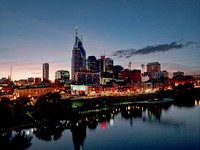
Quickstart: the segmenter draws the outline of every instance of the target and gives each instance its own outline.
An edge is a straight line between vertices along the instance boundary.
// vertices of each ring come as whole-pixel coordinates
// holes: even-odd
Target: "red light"
[[[105,129],[106,127],[106,122],[102,122],[101,125],[102,129]]]

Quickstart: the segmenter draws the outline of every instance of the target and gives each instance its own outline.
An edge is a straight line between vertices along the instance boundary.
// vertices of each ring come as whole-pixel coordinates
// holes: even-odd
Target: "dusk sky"
[[[75,38],[75,30],[77,25],[79,37],[83,33],[83,45],[86,51],[86,57],[93,55],[98,58],[105,53],[106,57],[111,57],[114,61],[114,65],[121,65],[127,69],[129,62],[132,62],[132,69],[141,69],[141,64],[146,64],[150,62],[160,62],[162,70],[166,70],[171,73],[177,71],[183,71],[187,75],[196,74],[200,74],[200,0],[0,0],[0,78],[7,77],[10,73],[10,66],[12,66],[12,79],[25,79],[29,77],[42,77],[42,63],[48,62],[50,66],[50,79],[54,80],[56,70],[71,70],[71,59]]]

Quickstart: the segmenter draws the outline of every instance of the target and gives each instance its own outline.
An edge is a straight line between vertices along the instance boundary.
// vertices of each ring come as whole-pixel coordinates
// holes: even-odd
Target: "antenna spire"
[[[76,47],[77,49],[78,45],[78,27],[76,26],[75,41],[75,43],[74,47]]]

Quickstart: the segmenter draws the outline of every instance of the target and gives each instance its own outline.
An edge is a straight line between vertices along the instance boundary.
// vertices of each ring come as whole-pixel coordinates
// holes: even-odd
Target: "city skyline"
[[[132,62],[132,69],[140,69],[141,63],[146,65],[150,62],[159,62],[161,65],[161,70],[166,70],[171,73],[178,71],[182,71],[186,74],[200,74],[200,62],[199,58],[200,54],[200,28],[200,1],[196,0],[186,1],[182,0],[172,1],[174,0],[164,1],[157,0],[153,1],[131,1],[127,0],[93,1],[89,0],[85,1],[66,1],[62,0],[58,1],[47,0],[41,1],[35,1],[21,0],[17,1],[1,0],[0,5],[0,78],[10,76],[10,68],[12,65],[12,75],[13,79],[21,79],[31,77],[42,77],[42,64],[46,62],[49,63],[49,76],[50,80],[54,79],[56,70],[69,70],[71,73],[71,61],[72,51],[74,43],[75,31],[76,25],[83,34],[84,47],[88,56],[94,55],[98,58],[104,54],[114,60],[114,65],[121,65],[127,69],[129,62]]]

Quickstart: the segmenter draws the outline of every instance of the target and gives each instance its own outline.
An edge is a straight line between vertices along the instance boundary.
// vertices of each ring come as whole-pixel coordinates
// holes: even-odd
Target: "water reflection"
[[[86,138],[87,128],[90,130],[96,130],[99,124],[102,128],[106,128],[107,122],[110,126],[114,125],[115,116],[120,113],[122,117],[126,120],[130,120],[130,126],[133,126],[133,122],[135,119],[143,122],[152,123],[158,123],[165,126],[173,126],[177,128],[183,124],[181,122],[177,122],[173,120],[168,119],[162,120],[163,111],[167,111],[173,104],[166,104],[164,105],[151,105],[147,106],[137,105],[127,105],[116,108],[106,111],[95,113],[82,114],[71,116],[71,119],[66,119],[48,122],[38,125],[29,131],[33,133],[33,134],[26,133],[25,130],[19,131],[12,131],[1,133],[0,138],[0,149],[28,149],[32,145],[31,141],[33,137],[29,135],[34,135],[38,139],[45,141],[56,141],[61,139],[62,135],[65,130],[70,130],[72,134],[73,145],[75,150],[79,150],[84,148],[84,143]],[[173,105],[180,107],[189,107],[200,106],[200,100],[195,100],[195,101],[187,103],[182,104],[176,103]]]
[[[36,127],[33,131],[34,135],[39,139],[46,141],[57,140],[61,138],[62,134],[62,133],[65,129],[65,128],[61,122],[47,122],[49,123],[42,124]]]
[[[73,141],[75,150],[79,150],[83,148],[83,144],[86,137],[86,124],[85,120],[80,120],[76,122],[72,122],[72,125],[70,131],[71,129]]]
[[[31,141],[33,137],[29,135],[29,134],[24,131],[8,131],[10,132],[1,133],[0,138],[0,149],[3,150],[11,150],[9,149],[16,150],[26,149],[28,148],[32,145]]]

